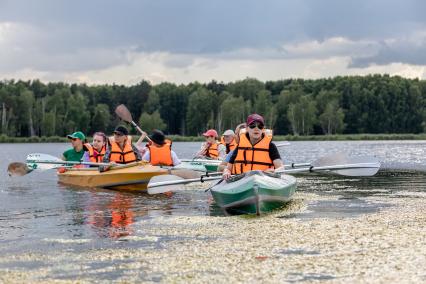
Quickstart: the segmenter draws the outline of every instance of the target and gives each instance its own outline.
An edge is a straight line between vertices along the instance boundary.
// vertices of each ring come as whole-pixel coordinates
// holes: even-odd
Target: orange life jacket
[[[236,149],[237,153],[233,166],[232,170],[232,174],[238,174],[246,172],[253,170],[265,170],[270,168],[274,168],[273,162],[269,155],[269,146],[272,138],[266,135],[263,135],[262,139],[257,143],[253,146],[247,137],[246,134],[242,134],[238,145]]]
[[[173,166],[173,162],[171,154],[171,147],[172,143],[171,141],[166,139],[166,143],[160,146],[154,145],[155,144],[147,145],[150,151],[150,164],[156,166],[162,165],[167,166]]]
[[[231,151],[235,149],[237,145],[235,140],[233,137],[233,141],[232,139],[231,143],[227,144],[225,143],[224,136],[221,137],[221,141],[220,143],[226,147],[226,154],[227,154]]]
[[[109,146],[110,145],[114,142],[115,142],[115,140],[114,136],[109,136],[111,137],[108,137],[107,141]],[[132,143],[132,136],[128,135],[126,141],[126,143],[131,145]]]
[[[137,157],[133,150],[131,142],[130,140],[130,143],[128,138],[126,142],[123,149],[122,150],[116,141],[115,143],[115,140],[110,138],[110,162],[115,162],[121,164],[125,164],[137,161]]]
[[[101,150],[101,152],[99,152],[93,148],[93,146],[89,143],[85,143],[84,146],[89,153],[90,162],[101,163],[103,160],[106,150],[106,146],[104,145]]]
[[[206,157],[209,157],[213,159],[218,159],[219,155],[218,148],[219,143],[218,142],[214,142],[216,143],[210,145],[206,152]]]

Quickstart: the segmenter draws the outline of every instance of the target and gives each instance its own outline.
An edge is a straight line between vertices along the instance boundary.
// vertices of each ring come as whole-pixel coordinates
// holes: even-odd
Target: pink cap
[[[208,136],[218,137],[218,135],[217,131],[213,129],[211,129],[207,130],[204,134],[203,132],[203,136],[209,137]]]
[[[253,123],[254,122],[259,122],[263,124],[264,126],[264,120],[262,116],[258,114],[252,114],[247,117],[247,125],[249,125]]]

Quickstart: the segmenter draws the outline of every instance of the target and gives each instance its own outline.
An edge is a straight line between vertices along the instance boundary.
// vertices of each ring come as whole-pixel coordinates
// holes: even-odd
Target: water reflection
[[[112,199],[105,202],[95,194],[91,193],[89,198],[88,205],[85,211],[87,215],[85,218],[85,224],[89,225],[96,233],[99,237],[106,238],[113,238],[115,239],[120,237],[127,236],[133,233],[132,226],[131,226],[134,222],[133,201],[131,197],[119,192],[114,194]]]

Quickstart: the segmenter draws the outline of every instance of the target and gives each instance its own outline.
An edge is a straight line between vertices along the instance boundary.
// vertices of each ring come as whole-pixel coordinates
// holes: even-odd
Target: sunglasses
[[[207,138],[215,138],[215,136],[204,136]]]
[[[260,123],[253,123],[247,126],[251,129],[255,129],[253,128],[258,127],[258,129],[262,130],[264,127],[264,125]]]
[[[114,132],[114,135],[117,136],[124,136],[124,134],[116,132]]]

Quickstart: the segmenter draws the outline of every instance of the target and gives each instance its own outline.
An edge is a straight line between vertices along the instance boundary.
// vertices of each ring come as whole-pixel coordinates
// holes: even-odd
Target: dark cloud
[[[426,41],[420,44],[405,45],[401,43],[399,44],[393,45],[382,43],[378,52],[374,56],[362,57],[354,57],[349,67],[352,68],[364,68],[369,66],[373,64],[380,65],[386,65],[392,63],[402,63],[414,65],[426,65]]]
[[[364,40],[379,43],[389,38],[400,38],[412,32],[426,30],[426,1],[416,0],[401,1],[375,0],[354,1],[328,0],[319,1],[315,0],[241,0],[233,1],[225,0],[211,1],[189,0],[174,1],[162,0],[149,1],[82,0],[67,1],[51,0],[36,1],[20,0],[2,0],[0,4],[0,22],[8,22],[32,28],[30,32],[22,33],[18,44],[23,54],[39,58],[31,61],[20,53],[10,52],[10,61],[0,62],[1,69],[32,64],[34,68],[46,69],[61,68],[76,70],[87,68],[98,69],[126,60],[126,52],[166,52],[170,53],[211,55],[224,54],[240,49],[275,49],[285,57],[281,45],[314,40],[323,41],[333,37],[343,37],[353,41]],[[372,63],[381,64],[399,62],[424,64],[425,60],[420,47],[398,45],[396,46],[382,46],[376,56],[362,57],[354,57],[352,66],[367,66]],[[191,59],[181,59],[167,63],[177,67],[190,64]],[[90,56],[100,50],[104,50],[103,56]],[[346,55],[351,56],[352,51],[348,50]],[[81,58],[85,58],[85,62],[78,63]],[[75,60],[64,59],[77,56]]]

